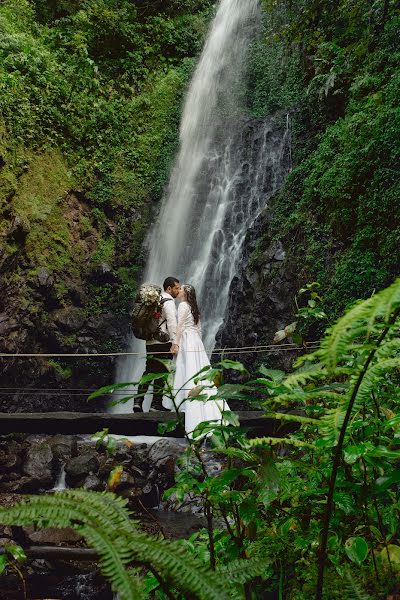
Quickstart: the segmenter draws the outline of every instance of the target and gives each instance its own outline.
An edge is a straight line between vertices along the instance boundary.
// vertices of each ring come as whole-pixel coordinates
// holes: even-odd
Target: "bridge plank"
[[[176,420],[175,414],[170,412],[135,413],[127,414],[93,413],[62,412],[46,412],[42,413],[0,413],[0,434],[19,433],[76,434],[91,434],[108,427],[110,433],[125,435],[158,435],[157,427],[160,422],[168,422]],[[254,431],[255,435],[272,435],[277,427],[277,421],[264,417],[262,411],[243,411],[237,413],[242,426]],[[167,435],[180,438],[183,434],[181,429],[177,429]]]

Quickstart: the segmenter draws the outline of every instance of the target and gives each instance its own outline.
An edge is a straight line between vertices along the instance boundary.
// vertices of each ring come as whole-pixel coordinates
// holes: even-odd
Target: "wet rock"
[[[34,444],[28,449],[26,459],[23,466],[23,470],[24,474],[39,481],[42,486],[46,487],[53,482],[53,454],[50,446],[46,443],[41,443],[37,444]]]
[[[172,440],[166,438],[162,438],[164,439],[159,440],[152,445],[148,453],[148,460],[156,465],[162,460],[168,457],[175,459],[184,451],[184,447],[180,444]]]
[[[168,475],[172,477],[174,475],[175,469],[175,458],[172,456],[166,456],[158,461],[157,463],[157,467],[159,471]]]
[[[42,529],[35,532],[33,528],[25,528],[25,532],[30,542],[34,544],[51,544],[58,545],[62,544],[75,543],[79,542],[83,537],[71,528],[52,528]]]
[[[95,453],[91,452],[73,458],[66,463],[65,468],[67,485],[72,485],[76,484],[78,480],[82,480],[87,476],[93,474],[97,474],[99,469],[99,461]]]
[[[69,332],[75,332],[79,331],[82,327],[85,321],[86,317],[84,311],[80,308],[72,306],[67,307],[53,311],[52,316],[53,320],[60,328],[65,330]]]
[[[31,493],[35,493],[41,490],[45,487],[49,487],[51,480],[46,483],[41,479],[35,477],[25,476],[19,476],[18,479],[9,482],[1,483],[1,491],[3,492],[17,494]]]
[[[122,471],[118,482],[116,486],[115,487],[115,492],[118,493],[126,492],[126,491],[136,487],[136,483],[134,477],[129,473],[125,471]]]
[[[101,464],[99,470],[98,474],[100,478],[104,479],[108,478],[109,475],[112,470],[115,466],[115,461],[111,458],[107,458],[106,461]]]
[[[238,273],[231,282],[228,304],[225,319],[217,335],[216,344],[220,347],[238,347],[250,345],[271,345],[276,332],[294,321],[294,297],[302,283],[299,278],[299,273],[295,270],[286,253],[286,248],[290,248],[291,240],[274,240],[271,231],[273,216],[272,208],[266,208],[248,231],[243,247],[242,259]],[[255,362],[262,360],[268,367],[289,370],[296,356],[295,352],[271,352],[267,354],[243,355],[239,359],[251,370]],[[234,400],[233,408],[242,410],[245,406]],[[231,381],[238,381],[238,375],[229,375]]]
[[[84,481],[83,486],[84,489],[92,491],[103,491],[105,488],[105,484],[100,478],[93,474],[94,475],[88,475]]]
[[[52,450],[54,457],[59,460],[64,460],[73,456],[76,452],[77,444],[77,440],[73,436],[69,436],[60,434],[51,437],[49,441],[50,446]]]
[[[5,450],[0,450],[0,472],[6,471],[10,471],[16,468],[21,462],[20,457],[16,454],[9,454],[3,451]]]

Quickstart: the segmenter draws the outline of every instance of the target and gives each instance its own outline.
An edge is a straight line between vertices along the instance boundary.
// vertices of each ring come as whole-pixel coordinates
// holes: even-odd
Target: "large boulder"
[[[63,308],[53,311],[52,316],[53,321],[63,330],[70,332],[75,332],[80,331],[86,319],[85,313],[83,309],[73,306]]]
[[[175,461],[178,456],[184,451],[184,446],[181,444],[173,440],[165,438],[162,438],[154,443],[150,448],[148,454],[148,460],[156,466],[162,461],[167,458],[171,458]]]
[[[59,434],[51,437],[49,441],[54,457],[59,460],[62,461],[72,457],[76,452],[77,445],[77,441],[75,437]]]
[[[36,480],[40,483],[40,487],[45,488],[52,484],[54,482],[53,469],[53,462],[54,460],[53,453],[49,444],[45,443],[35,443],[28,449],[23,467],[24,474]]]
[[[74,487],[79,483],[84,481],[88,475],[98,474],[100,464],[96,453],[92,452],[87,452],[68,461],[65,466],[67,484]]]
[[[67,544],[73,544],[81,540],[82,536],[70,528],[49,528],[36,531],[30,527],[24,530],[30,542],[34,544],[44,544],[59,545],[64,543]]]

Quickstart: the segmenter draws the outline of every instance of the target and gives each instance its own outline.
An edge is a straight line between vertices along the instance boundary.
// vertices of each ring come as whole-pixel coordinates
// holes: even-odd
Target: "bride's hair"
[[[200,313],[197,302],[195,288],[191,285],[186,284],[182,286],[185,293],[186,299],[191,309],[195,324],[199,322],[200,317]]]

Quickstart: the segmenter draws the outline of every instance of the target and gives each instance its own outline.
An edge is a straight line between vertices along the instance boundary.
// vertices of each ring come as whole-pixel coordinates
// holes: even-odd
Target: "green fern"
[[[357,582],[349,571],[347,571],[343,583],[343,587],[341,591],[344,595],[343,597],[347,600],[373,600],[373,598],[364,590],[359,582]]]
[[[232,583],[240,584],[244,584],[258,576],[265,574],[269,565],[265,558],[254,557],[249,559],[240,559],[234,560],[225,565],[222,566],[217,569],[217,574],[221,576],[226,580]]]
[[[122,600],[136,600],[145,597],[141,581],[136,571],[128,568],[129,563],[136,560],[145,566],[150,565],[176,588],[202,600],[222,600],[231,597],[227,589],[226,582],[222,583],[220,579],[202,563],[189,556],[180,544],[154,538],[137,529],[136,525],[126,508],[127,501],[107,492],[99,493],[80,490],[68,490],[54,495],[31,496],[25,501],[10,508],[0,508],[0,523],[4,525],[14,525],[44,527],[71,527],[78,531],[97,552],[102,572],[110,580],[113,590],[119,593]]]

